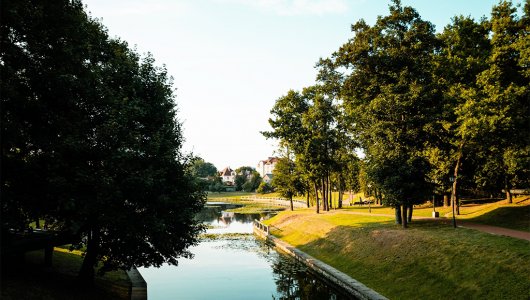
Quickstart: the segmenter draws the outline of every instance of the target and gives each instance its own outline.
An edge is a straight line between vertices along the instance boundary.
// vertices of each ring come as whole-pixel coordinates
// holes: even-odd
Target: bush
[[[261,182],[261,183],[257,189],[256,192],[260,193],[261,194],[269,193],[273,191],[273,189],[270,184],[269,184],[265,182]]]

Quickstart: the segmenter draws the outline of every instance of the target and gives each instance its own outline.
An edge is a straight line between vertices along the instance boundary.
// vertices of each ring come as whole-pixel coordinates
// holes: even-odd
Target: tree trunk
[[[513,203],[512,196],[512,194],[511,194],[509,186],[507,177],[505,177],[505,188],[507,203],[509,204]]]
[[[377,205],[381,204],[380,201],[380,191],[376,188],[374,188],[374,190],[375,204]]]
[[[40,224],[40,220],[39,218],[35,218],[35,228],[39,229],[41,228]]]
[[[326,186],[326,181],[324,176],[321,181],[322,183],[322,195],[323,209],[324,211],[328,211],[328,198]]]
[[[94,269],[97,263],[97,259],[99,248],[99,235],[97,231],[91,231],[88,236],[87,250],[78,276],[82,284],[87,285],[93,285],[94,283],[95,270]]]
[[[331,186],[331,179],[329,175],[328,176],[328,184],[329,198],[328,211],[333,208],[333,188]]]
[[[400,205],[395,205],[395,223],[398,224],[402,224],[401,213],[401,209]]]
[[[309,189],[308,187],[306,200],[307,208],[311,207],[310,206],[310,194]]]
[[[341,209],[342,207],[343,195],[342,186],[339,186],[339,190],[338,203],[338,208]]]
[[[318,192],[318,188],[316,180],[314,182],[315,195],[316,203],[316,213],[318,214],[320,210],[319,203]]]
[[[511,204],[512,202],[513,204],[512,195],[509,189],[506,190],[507,203]]]
[[[413,210],[413,205],[410,205],[408,208],[407,221],[409,224],[412,220]]]
[[[460,167],[462,156],[464,141],[462,141],[459,147],[459,150],[457,160],[454,171],[453,176],[454,174],[454,180],[452,188],[451,199],[451,204],[453,209],[457,208],[456,209],[456,215],[459,215],[459,207],[457,204],[457,190],[458,174]],[[457,206],[455,207],[452,206]]]
[[[291,211],[294,211],[293,202],[293,198],[291,194],[289,198],[290,200],[290,205]]]
[[[444,207],[448,207],[449,205],[449,196],[446,194],[444,194],[443,197],[443,203]]]
[[[405,204],[403,204],[402,209],[402,228],[404,229],[408,227],[407,224],[407,205]]]

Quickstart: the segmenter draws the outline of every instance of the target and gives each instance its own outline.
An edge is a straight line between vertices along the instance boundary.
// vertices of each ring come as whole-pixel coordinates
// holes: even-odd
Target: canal
[[[200,244],[190,249],[195,256],[192,260],[180,259],[178,266],[165,265],[159,268],[142,268],[138,269],[148,284],[148,300],[164,299],[299,299],[351,299],[312,274],[306,267],[290,257],[279,253],[252,235],[252,223],[254,219],[262,220],[271,216],[267,214],[240,214],[224,211],[227,209],[236,207],[232,204],[209,202],[201,213],[199,217],[208,227],[206,236]]]

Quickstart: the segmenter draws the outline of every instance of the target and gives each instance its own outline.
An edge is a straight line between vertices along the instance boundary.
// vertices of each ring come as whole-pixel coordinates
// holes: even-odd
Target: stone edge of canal
[[[130,298],[132,300],[146,300],[147,298],[147,284],[143,277],[140,273],[136,268],[137,267],[132,267],[131,269],[126,272],[129,278],[131,283],[129,292]]]
[[[266,230],[259,228],[267,226],[255,221],[253,227],[253,231],[256,236],[273,244],[279,250],[293,257],[304,264],[314,272],[359,299],[376,300],[389,300],[385,297],[344,273],[321,261],[316,259],[313,257],[285,242],[271,235]]]

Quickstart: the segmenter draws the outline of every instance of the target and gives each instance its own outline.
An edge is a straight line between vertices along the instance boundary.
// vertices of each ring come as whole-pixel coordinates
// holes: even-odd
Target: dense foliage
[[[361,20],[352,26],[353,36],[330,57],[319,61],[317,83],[301,92],[291,91],[277,100],[271,111],[272,117],[269,122],[273,130],[263,134],[268,138],[275,138],[294,152],[293,166],[289,170],[299,169],[307,191],[312,184],[318,212],[320,194],[323,200],[323,209],[330,209],[327,196],[332,189],[363,189],[388,205],[395,206],[397,220],[405,226],[412,214],[406,210],[434,193],[444,198],[452,191],[452,204],[457,204],[456,193],[478,196],[499,197],[503,188],[510,202],[512,188],[530,188],[530,138],[528,134],[530,110],[529,35],[530,1],[525,1],[522,17],[516,16],[517,8],[509,1],[502,1],[492,9],[491,18],[476,21],[468,17],[457,16],[441,33],[435,34],[434,26],[422,18],[413,7],[402,6],[399,0],[394,0],[389,7],[389,15],[378,17],[373,26]],[[283,189],[289,192],[290,180],[285,180]],[[362,152],[362,161],[356,156]]]
[[[186,249],[195,244],[202,227],[193,217],[201,208],[205,198],[189,172],[190,157],[183,155],[181,151],[183,140],[180,124],[177,119],[172,84],[165,69],[156,66],[150,54],[142,58],[123,41],[109,38],[104,27],[86,14],[81,1],[18,1],[2,1],[0,65],[1,70],[2,202],[2,246],[6,244],[9,233],[25,229],[31,221],[45,220],[47,227],[73,235],[72,242],[88,246],[80,276],[89,279],[93,277],[95,263],[104,261],[104,270],[137,266],[159,266],[164,263],[177,264],[177,258],[192,256]]]

